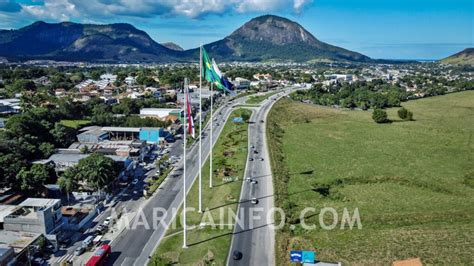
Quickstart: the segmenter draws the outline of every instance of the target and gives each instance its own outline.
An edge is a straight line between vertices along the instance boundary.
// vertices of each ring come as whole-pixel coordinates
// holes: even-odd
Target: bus
[[[93,256],[89,259],[85,265],[88,266],[100,266],[105,265],[105,263],[107,259],[110,255],[111,253],[111,249],[110,245],[105,244],[100,247],[100,248],[96,250]]]

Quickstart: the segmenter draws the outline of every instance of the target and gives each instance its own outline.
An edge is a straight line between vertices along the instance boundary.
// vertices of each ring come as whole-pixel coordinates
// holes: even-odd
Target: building
[[[131,86],[135,85],[136,81],[135,77],[129,76],[125,78],[124,81],[124,82],[130,86]]]
[[[180,118],[182,117],[183,110],[174,108],[142,108],[140,111],[140,116],[143,117],[147,117],[154,118],[162,120],[167,120],[165,119],[169,116],[174,116]]]
[[[10,214],[4,217],[4,230],[9,231],[17,231],[44,234],[57,234],[61,229],[62,222],[61,207],[61,201],[58,199],[28,198],[17,206],[17,208]]]
[[[236,89],[249,89],[250,87],[250,81],[246,79],[238,77],[233,81],[233,83]]]
[[[100,77],[101,81],[104,81],[110,83],[114,83],[117,79],[117,75],[115,75],[107,73],[108,74],[102,74]]]
[[[353,75],[351,74],[331,74],[327,75],[324,75],[324,76],[327,80],[342,81],[347,81],[349,82],[353,80]]]
[[[89,126],[91,127],[86,127],[81,129],[80,131],[81,133],[76,136],[79,142],[84,143],[93,143],[100,142],[100,141],[108,139],[109,136],[107,132],[103,131],[101,127],[97,126]]]
[[[87,158],[91,154],[83,154],[78,150],[66,149],[59,149],[58,152],[52,155],[46,160],[41,160],[45,163],[53,162],[55,166],[55,170],[59,172],[63,172],[70,167],[77,165],[81,159]],[[132,163],[128,156],[108,155],[104,156],[111,158],[114,162],[116,164],[121,167],[125,168]]]
[[[21,109],[20,104],[20,99],[14,98],[10,98],[12,99],[0,99],[0,114],[12,114],[19,113]]]

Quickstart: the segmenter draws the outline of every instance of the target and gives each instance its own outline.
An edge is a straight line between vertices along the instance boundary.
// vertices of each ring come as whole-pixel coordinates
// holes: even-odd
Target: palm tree
[[[70,198],[69,200],[69,195],[74,189],[78,188],[78,184],[77,179],[78,171],[77,167],[73,166],[66,170],[62,176],[58,178],[57,183],[59,186],[61,190],[65,190],[67,194],[67,199],[69,204]]]

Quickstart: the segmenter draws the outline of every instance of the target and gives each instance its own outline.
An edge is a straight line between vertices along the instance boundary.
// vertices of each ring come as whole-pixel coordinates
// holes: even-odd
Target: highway
[[[140,225],[134,228],[124,230],[118,237],[111,242],[112,254],[108,260],[106,265],[145,265],[165,234],[167,229],[163,224],[170,224],[174,217],[175,212],[171,216],[170,210],[179,208],[183,200],[183,179],[182,166],[183,160],[181,159],[176,168],[165,180],[161,186],[142,208],[143,215],[136,216],[135,219],[146,220],[151,227],[147,229],[145,225]],[[234,104],[244,103],[247,97],[242,97],[234,100],[233,104],[227,103],[222,106],[215,111],[214,116],[219,124],[214,121],[213,138],[213,146],[220,135],[223,128],[224,122],[232,111]],[[187,168],[186,179],[188,192],[197,177],[199,167],[198,162],[199,150],[197,141],[192,147],[187,149]],[[202,163],[204,164],[209,154],[210,147],[209,126],[204,129],[206,137],[203,138],[202,153]],[[168,215],[164,216],[156,229],[152,228],[153,222],[153,215],[160,217],[161,213],[154,213],[153,209],[159,207],[168,210]],[[133,219],[131,224],[134,224]]]
[[[249,124],[249,151],[245,177],[253,179],[258,183],[247,182],[243,182],[237,215],[238,219],[242,219],[242,224],[236,223],[233,234],[232,241],[227,260],[227,265],[259,265],[275,265],[275,233],[273,229],[273,220],[267,220],[267,215],[274,205],[272,176],[270,162],[266,140],[266,121],[267,115],[272,106],[278,98],[283,97],[296,88],[289,88],[282,92],[272,96],[267,99],[260,104],[253,113],[251,119],[254,123]],[[242,258],[239,260],[233,260],[232,255],[233,251],[238,251],[242,253]],[[252,198],[256,198],[259,202],[256,204],[252,203]]]

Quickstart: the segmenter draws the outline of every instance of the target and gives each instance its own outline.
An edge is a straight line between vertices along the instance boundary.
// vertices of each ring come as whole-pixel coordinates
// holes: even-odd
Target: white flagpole
[[[201,182],[202,176],[202,135],[203,131],[202,124],[202,43],[200,46],[200,64],[199,85],[199,100],[200,98],[199,107],[199,131],[200,129],[199,136],[199,195],[198,212],[202,214],[202,180]]]
[[[187,94],[186,88],[187,84],[187,80],[185,77],[184,84],[184,109],[184,120],[183,126],[184,132],[183,137],[184,135],[183,160],[183,211],[183,248],[187,248],[186,235],[187,235],[186,216],[186,141],[187,135],[186,137],[187,111]]]
[[[213,178],[212,180],[213,174],[212,170],[213,158],[213,134],[213,84],[211,81],[210,92],[210,108],[211,112],[210,117],[210,180],[209,187],[212,188],[213,186]]]

